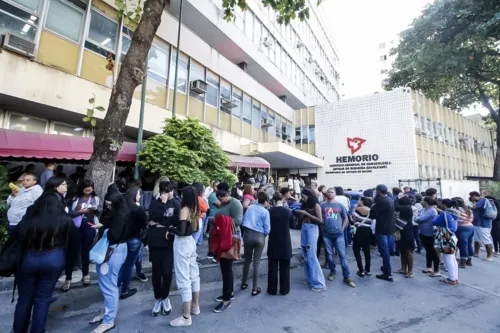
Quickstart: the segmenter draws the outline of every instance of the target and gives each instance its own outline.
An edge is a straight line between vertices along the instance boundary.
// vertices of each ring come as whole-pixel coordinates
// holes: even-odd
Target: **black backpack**
[[[9,277],[16,273],[18,269],[20,263],[21,257],[21,242],[17,240],[13,240],[11,236],[3,248],[0,254],[0,277]]]

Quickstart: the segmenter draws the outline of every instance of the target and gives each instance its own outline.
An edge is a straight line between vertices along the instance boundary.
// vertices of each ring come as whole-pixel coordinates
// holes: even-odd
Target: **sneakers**
[[[326,288],[321,288],[313,287],[312,286],[311,291],[316,292],[321,292],[326,290]]]
[[[92,333],[103,333],[108,332],[114,329],[115,328],[115,324],[113,323],[109,324],[100,324],[97,328],[92,331]]]
[[[170,326],[175,327],[185,327],[190,326],[192,325],[192,321],[191,317],[187,318],[183,317],[185,316],[181,316],[175,319],[170,322]]]
[[[383,274],[379,275],[376,275],[376,278],[382,280],[390,282],[394,282],[393,278],[391,277],[393,276],[387,276]]]
[[[353,281],[349,278],[345,279],[342,281],[347,285],[352,288],[355,288],[356,286]]]
[[[144,283],[148,281],[148,279],[144,273],[141,273],[136,275],[137,279],[138,279],[142,282]]]
[[[364,270],[366,271],[364,272],[366,276],[371,276],[371,272],[369,271]]]
[[[220,302],[220,304],[215,307],[213,311],[213,312],[218,313],[220,313],[224,311],[230,307],[231,307],[231,302],[229,302],[225,304],[224,302]]]
[[[155,318],[157,316],[161,313],[162,307],[162,300],[157,300],[156,299],[155,304],[152,310],[152,314]]]
[[[192,305],[190,313],[193,315],[199,315],[201,312],[199,305],[198,307],[193,307]]]
[[[308,281],[304,279],[302,282],[303,285],[309,285],[309,282]]]
[[[220,296],[215,299],[216,302],[223,302],[223,295]],[[232,293],[230,299],[233,300],[235,299],[234,293]]]
[[[328,277],[329,282],[330,281],[334,281],[336,277],[336,274],[334,273],[330,273]]]
[[[207,254],[207,255],[206,259],[210,260],[214,259],[214,257],[212,253],[211,253]]]
[[[365,277],[365,272],[363,271],[358,271],[356,274],[360,277]]]
[[[171,313],[172,309],[172,307],[169,298],[162,300],[162,304],[161,311],[163,315],[169,315]]]
[[[128,298],[136,294],[137,290],[136,288],[132,288],[127,291],[128,292],[123,293],[120,295],[120,299],[123,300]]]
[[[71,280],[66,280],[63,285],[62,290],[64,292],[68,292],[71,288]]]

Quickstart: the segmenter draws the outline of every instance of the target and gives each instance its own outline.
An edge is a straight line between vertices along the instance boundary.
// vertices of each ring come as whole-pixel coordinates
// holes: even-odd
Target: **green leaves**
[[[167,176],[171,179],[180,182],[191,183],[195,181],[200,181],[207,184],[212,180],[227,181],[231,181],[235,182],[227,168],[230,162],[229,158],[225,154],[215,140],[210,130],[199,123],[199,121],[188,117],[184,120],[174,117],[165,120],[165,125],[163,133],[156,135],[144,142],[144,145],[139,155],[141,166],[151,171]]]
[[[82,120],[85,122],[89,122],[93,128],[94,127],[95,127],[97,123],[97,119],[95,118],[94,117],[95,110],[100,111],[102,112],[107,110],[102,106],[95,106],[95,94],[93,94],[93,97],[88,100],[90,105],[87,111],[86,118],[85,116]]]

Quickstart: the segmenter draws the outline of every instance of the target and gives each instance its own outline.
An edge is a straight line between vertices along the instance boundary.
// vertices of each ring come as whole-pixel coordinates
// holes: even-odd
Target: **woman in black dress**
[[[394,273],[404,274],[406,278],[413,278],[413,253],[414,248],[413,225],[412,223],[413,219],[413,211],[411,203],[411,200],[402,193],[400,193],[395,201],[395,210],[400,213],[398,219],[406,223],[402,230],[398,230],[400,234],[400,238],[397,242],[397,245],[401,253],[401,269]],[[397,223],[401,225],[403,223]]]
[[[283,196],[278,192],[273,195],[274,206],[269,210],[270,216],[271,230],[269,235],[267,256],[268,254],[268,285],[267,292],[272,295],[277,295],[278,287],[278,271],[279,273],[280,295],[287,295],[290,290],[290,260],[292,256],[292,248],[289,228],[292,217],[291,210],[283,206]]]

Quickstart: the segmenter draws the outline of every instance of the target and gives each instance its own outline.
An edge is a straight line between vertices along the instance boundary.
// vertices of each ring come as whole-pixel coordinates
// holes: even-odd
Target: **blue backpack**
[[[498,212],[496,207],[493,201],[486,198],[484,208],[483,217],[493,220],[496,219]]]

